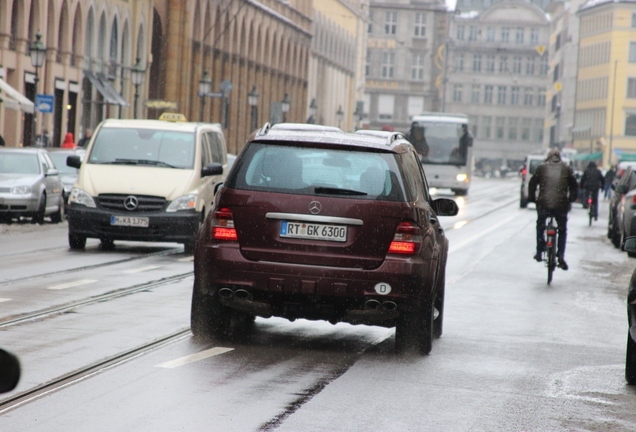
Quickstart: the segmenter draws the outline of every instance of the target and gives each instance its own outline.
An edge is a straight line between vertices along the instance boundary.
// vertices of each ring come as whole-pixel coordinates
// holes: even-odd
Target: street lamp
[[[137,109],[139,94],[139,86],[143,84],[145,74],[145,70],[141,67],[140,58],[136,58],[136,63],[131,70],[131,74],[133,85],[135,86],[134,105],[134,118],[137,119]]]
[[[315,123],[315,114],[316,116],[318,106],[315,98],[312,98],[311,102],[309,106],[309,117],[307,121],[307,123],[311,124]]]
[[[39,31],[36,35],[36,40],[30,46],[30,53],[31,63],[35,70],[35,77],[34,81],[35,89],[34,103],[36,102],[39,78],[38,75],[39,68],[43,66],[45,60],[46,54],[46,48],[41,41],[42,35]],[[36,132],[37,114],[37,110],[34,110],[33,117],[32,128],[32,132],[34,143],[36,145]]]
[[[339,108],[337,112],[336,113],[336,118],[338,122],[338,127],[341,128],[341,125],[344,118],[344,113],[342,109],[342,106],[339,106]]]
[[[258,106],[257,108],[259,95],[254,84],[252,88],[248,95],[248,103],[251,108],[251,123],[252,125],[251,130],[254,130],[258,128]]]
[[[200,111],[200,121],[204,121],[204,116],[205,104],[207,95],[211,92],[212,81],[207,70],[204,70],[203,75],[199,82],[198,94],[201,98]]]
[[[281,109],[283,116],[283,122],[284,124],[287,120],[287,114],[290,110],[291,101],[287,92],[286,94],[285,92],[283,100],[281,102]]]

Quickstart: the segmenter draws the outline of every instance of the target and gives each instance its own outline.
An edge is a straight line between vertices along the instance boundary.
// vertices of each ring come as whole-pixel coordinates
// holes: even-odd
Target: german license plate
[[[112,226],[123,226],[140,227],[147,228],[149,225],[149,218],[145,217],[116,216],[111,216],[110,221]]]
[[[322,224],[302,222],[296,222],[282,221],[280,231],[280,236],[286,238],[296,238],[322,240],[328,241],[345,242],[347,239],[347,227],[339,225]]]

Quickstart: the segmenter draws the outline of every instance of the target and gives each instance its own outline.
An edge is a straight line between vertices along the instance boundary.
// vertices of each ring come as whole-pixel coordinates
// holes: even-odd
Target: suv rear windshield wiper
[[[315,187],[314,192],[318,194],[346,195],[367,196],[365,195],[369,195],[365,192],[354,190],[337,188],[329,187]]]
[[[172,168],[176,168],[176,167],[167,163],[160,161],[153,160],[133,159],[120,159],[118,158],[111,162],[106,163],[111,164],[134,165],[148,165],[164,167]]]

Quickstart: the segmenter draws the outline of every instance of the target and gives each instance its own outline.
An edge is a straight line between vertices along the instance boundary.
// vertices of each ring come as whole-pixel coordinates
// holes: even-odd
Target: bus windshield
[[[472,144],[472,137],[465,123],[447,122],[432,122],[420,121],[413,123],[409,136],[411,142],[415,147],[423,163],[428,164],[453,165],[466,165],[468,157],[468,149]]]

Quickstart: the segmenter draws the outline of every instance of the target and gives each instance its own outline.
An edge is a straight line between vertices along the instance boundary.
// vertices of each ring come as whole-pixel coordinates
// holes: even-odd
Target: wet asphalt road
[[[458,198],[460,215],[442,220],[451,244],[447,273],[444,336],[435,342],[429,357],[397,357],[393,352],[393,329],[277,319],[258,319],[252,337],[219,346],[194,342],[187,332],[161,345],[102,366],[55,389],[23,400],[20,405],[0,409],[0,431],[116,430],[303,431],[636,431],[636,389],[625,385],[623,377],[626,331],[625,300],[627,283],[636,262],[614,248],[606,237],[607,205],[602,201],[599,221],[588,228],[586,211],[576,205],[570,214],[568,251],[569,272],[558,270],[550,287],[546,283],[546,268],[533,261],[535,211],[518,207],[518,179],[476,179],[468,197]],[[0,345],[20,355],[25,373],[16,391],[0,396],[0,402],[44,383],[188,328],[192,262],[177,244],[116,243],[114,251],[103,251],[91,240],[85,252],[68,251],[65,225],[11,227],[0,235]],[[3,322],[63,304],[70,308],[45,318],[2,327]],[[80,305],[86,299],[100,300]]]

